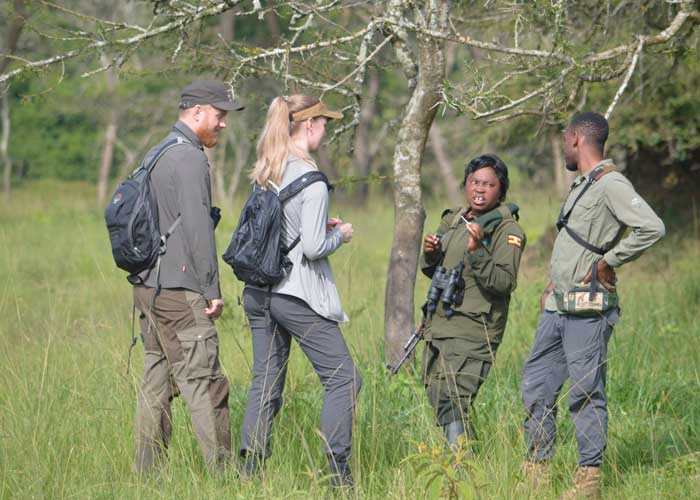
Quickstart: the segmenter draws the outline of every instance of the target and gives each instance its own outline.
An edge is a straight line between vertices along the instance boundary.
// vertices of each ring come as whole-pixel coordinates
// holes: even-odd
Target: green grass
[[[0,457],[0,498],[327,498],[326,465],[318,432],[322,390],[315,374],[297,347],[292,352],[283,408],[274,427],[273,455],[260,482],[242,483],[208,479],[182,400],[175,402],[175,428],[168,467],[158,480],[139,481],[132,471],[133,445],[132,422],[143,348],[135,347],[130,375],[125,374],[131,315],[130,286],[112,263],[101,211],[94,207],[92,189],[87,185],[43,182],[24,186],[0,206]],[[700,491],[700,345],[698,311],[700,300],[699,244],[691,238],[681,240],[672,236],[620,273],[623,315],[610,343],[609,360],[610,438],[604,466],[604,491],[608,498],[688,498]],[[383,299],[393,214],[389,200],[376,199],[366,208],[332,206],[331,212],[355,224],[355,239],[331,258],[343,303],[352,321],[342,327],[365,382],[358,402],[354,443],[354,468],[357,486],[351,496],[359,498],[420,498],[442,494],[440,480],[426,487],[431,471],[441,480],[451,475],[452,458],[438,452],[443,446],[417,375],[404,372],[389,382],[383,367]],[[480,444],[471,472],[456,475],[462,485],[474,486],[482,498],[516,498],[518,470],[524,452],[521,425],[524,413],[519,394],[520,369],[528,352],[538,318],[538,295],[546,280],[546,263],[530,258],[513,298],[509,324],[496,364],[475,405]],[[235,449],[250,378],[250,336],[238,301],[242,287],[222,263],[221,276],[227,312],[218,323],[223,366],[231,386],[230,406]],[[553,486],[544,496],[553,498],[567,487],[577,454],[564,394],[559,421],[559,450],[553,462]],[[510,197],[522,206],[522,221],[531,245],[555,217],[558,201],[525,190]],[[224,219],[216,234],[221,254],[237,219],[237,209],[225,206]],[[426,230],[435,229],[443,206],[430,202]],[[422,302],[428,281],[419,277],[416,296]]]

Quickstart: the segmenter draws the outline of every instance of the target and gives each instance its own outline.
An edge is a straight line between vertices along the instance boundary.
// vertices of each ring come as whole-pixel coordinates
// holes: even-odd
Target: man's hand
[[[427,234],[424,239],[423,246],[423,251],[426,256],[433,256],[437,252],[441,251],[441,243],[440,239],[437,235],[433,234]]]
[[[213,320],[217,320],[221,315],[223,311],[224,303],[222,299],[212,299],[208,301],[209,305],[205,310],[205,314]]]
[[[617,279],[615,269],[608,265],[604,258],[601,258],[597,263],[597,278],[601,285],[610,292],[615,292]],[[592,274],[590,270],[582,282],[585,284],[590,283]]]
[[[483,229],[477,222],[471,222],[465,225],[467,231],[470,235],[470,239],[467,246],[467,251],[472,255],[478,248],[482,246],[482,241],[484,237]]]
[[[547,298],[549,294],[553,291],[554,287],[553,283],[550,282],[542,293],[540,301],[540,312],[543,313],[545,308],[545,303]]]

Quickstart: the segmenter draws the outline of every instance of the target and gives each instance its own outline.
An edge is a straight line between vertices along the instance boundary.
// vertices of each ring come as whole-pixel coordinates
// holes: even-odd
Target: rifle
[[[388,366],[392,376],[396,374],[411,356],[417,347],[419,341],[423,338],[425,324],[436,310],[438,304],[442,304],[446,317],[450,318],[453,314],[452,305],[462,305],[465,284],[462,275],[465,263],[461,262],[452,269],[448,270],[441,266],[436,267],[428,293],[428,299],[422,306],[423,317],[404,347],[404,355],[394,367]]]
[[[424,329],[427,318],[427,303],[422,307],[423,313],[423,317],[404,346],[403,345],[404,355],[394,367],[389,366],[391,376],[396,375],[401,368],[410,358],[424,335]]]

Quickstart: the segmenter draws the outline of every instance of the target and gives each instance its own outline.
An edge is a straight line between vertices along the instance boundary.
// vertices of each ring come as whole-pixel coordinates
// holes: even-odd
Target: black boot
[[[265,458],[262,454],[258,454],[244,450],[241,453],[241,462],[239,468],[239,472],[240,476],[243,481],[251,480],[258,475],[262,467]]]
[[[465,429],[464,425],[462,421],[455,421],[443,426],[443,427],[447,442],[448,447],[453,448],[458,446],[459,442],[459,437],[465,434]]]
[[[354,486],[353,479],[351,474],[350,465],[346,456],[328,455],[330,475],[330,485],[334,488],[351,488]]]

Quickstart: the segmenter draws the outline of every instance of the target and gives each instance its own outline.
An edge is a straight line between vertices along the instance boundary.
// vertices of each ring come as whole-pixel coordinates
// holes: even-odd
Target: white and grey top
[[[342,309],[332,270],[327,258],[343,244],[343,236],[337,227],[327,233],[328,207],[328,189],[324,182],[316,182],[308,186],[295,196],[286,201],[283,207],[283,237],[286,245],[290,245],[300,235],[300,241],[291,251],[288,256],[293,264],[291,272],[279,283],[272,288],[272,292],[294,296],[306,302],[313,311],[323,317],[336,322],[347,322],[348,318]],[[318,169],[310,162],[291,155],[287,158],[287,163],[280,190],[304,174]]]

